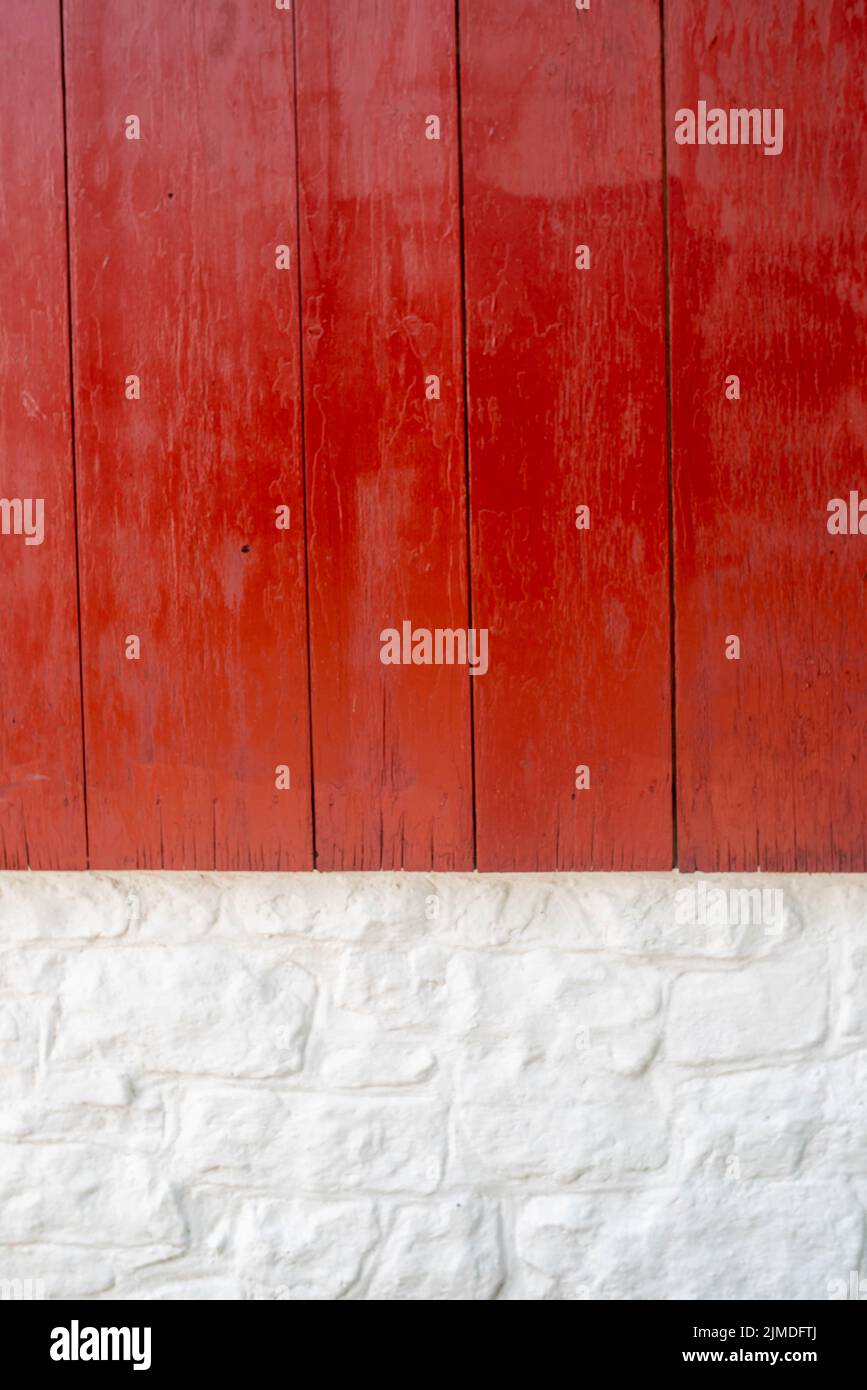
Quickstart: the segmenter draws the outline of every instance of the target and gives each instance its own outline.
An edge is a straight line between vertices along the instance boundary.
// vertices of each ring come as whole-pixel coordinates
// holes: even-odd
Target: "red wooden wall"
[[[0,287],[0,498],[23,505],[18,535],[12,518],[0,538],[0,863],[5,868],[81,868],[86,864],[77,601],[75,519],[69,358],[63,106],[59,12],[56,0],[7,0],[0,8],[0,224],[3,229]],[[24,533],[23,502],[30,502],[29,537]]]
[[[768,157],[756,146],[669,145],[676,576],[679,859],[682,869],[864,870],[867,866],[867,780],[864,763],[867,714],[867,534],[829,535],[827,501],[858,491],[867,498],[865,362],[867,358],[867,150],[865,146],[867,12],[837,0],[769,0],[759,9],[691,0],[667,3],[667,129],[671,135],[675,112],[705,97],[710,108],[783,108],[783,150]],[[726,658],[726,638],[740,638],[740,659]],[[726,379],[739,376],[740,399],[726,398]]]
[[[517,5],[507,24],[499,0],[466,4],[462,42],[474,621],[491,630],[491,672],[474,683],[479,868],[483,869],[664,868],[672,861],[668,535],[659,16],[653,0],[581,14],[568,5]]]
[[[322,0],[298,6],[299,175],[313,734],[317,863],[320,868],[446,870],[473,866],[469,685],[465,668],[382,664],[380,635],[384,629],[467,627],[467,550],[461,321],[461,275],[454,5],[451,0],[406,0],[400,5],[371,4],[369,0]],[[439,377],[439,399],[427,399],[426,380]],[[439,120],[439,139],[426,136],[429,115]]]
[[[547,869],[592,868],[865,869],[865,535],[856,530],[864,479],[865,16],[841,0],[769,0],[761,13],[704,0],[596,0],[581,10],[572,0],[295,0],[289,9],[268,0],[8,0],[0,10],[0,204],[8,247],[0,269],[0,596],[0,865],[7,867]],[[698,105],[784,109],[784,149],[678,144],[675,113]],[[489,667],[382,663],[383,632],[485,629]],[[43,500],[43,543],[14,532],[15,507]],[[856,534],[828,532],[828,502],[855,494]]]
[[[300,869],[312,865],[303,495],[301,452],[292,16],[261,5],[176,4],[176,0],[64,0],[85,727],[91,862],[95,867]],[[128,636],[140,638],[140,658],[126,657]],[[126,137],[130,115],[140,118],[140,139]],[[289,529],[277,529],[278,506],[288,507]]]

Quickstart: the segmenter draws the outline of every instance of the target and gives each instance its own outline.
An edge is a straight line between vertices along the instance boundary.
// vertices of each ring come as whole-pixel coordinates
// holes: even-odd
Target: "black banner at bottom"
[[[330,1376],[340,1370],[335,1344],[310,1341],[299,1346],[297,1338],[309,1330],[308,1316],[288,1302],[32,1302],[3,1300],[0,1313],[7,1342],[16,1352],[16,1369],[89,1377],[106,1370],[160,1379],[186,1372],[223,1378],[252,1371],[297,1375],[297,1358],[321,1357]],[[859,1310],[849,1302],[576,1302],[562,1335],[569,1340],[568,1355],[574,1367],[593,1365],[610,1373],[667,1373],[676,1368],[699,1373],[702,1368],[805,1367],[828,1373],[856,1364],[863,1345],[864,1323]],[[442,1359],[442,1373],[455,1376],[456,1358],[464,1372],[491,1370],[506,1351],[514,1371],[514,1351],[534,1360],[536,1377],[543,1371],[537,1339],[527,1342],[510,1327],[497,1345],[487,1324],[481,1337],[456,1342],[440,1329],[426,1351],[424,1371],[430,1374],[435,1356]],[[399,1355],[401,1328],[396,1327],[379,1346],[393,1374],[407,1375],[408,1367]],[[361,1374],[364,1344],[353,1339],[347,1371],[354,1376]],[[543,1362],[553,1369],[551,1345],[546,1343]]]

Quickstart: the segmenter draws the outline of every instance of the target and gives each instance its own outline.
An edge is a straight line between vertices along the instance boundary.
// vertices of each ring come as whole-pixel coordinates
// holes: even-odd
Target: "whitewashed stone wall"
[[[54,1297],[334,1299],[671,1299],[852,1297],[852,1271],[867,1280],[867,879],[841,876],[703,880],[707,886],[779,889],[782,913],[745,925],[678,924],[678,893],[697,880],[664,874],[538,876],[74,874],[0,874],[0,1278]]]

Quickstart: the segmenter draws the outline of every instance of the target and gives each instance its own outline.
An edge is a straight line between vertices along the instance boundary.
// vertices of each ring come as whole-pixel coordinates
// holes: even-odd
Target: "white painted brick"
[[[22,999],[0,995],[0,1068],[35,1069],[39,1064],[45,1050],[55,1008],[51,997]],[[2,1123],[2,1106],[0,1106],[0,1123]]]
[[[570,1085],[590,1070],[638,1071],[657,1046],[661,1036],[661,981],[659,972],[632,962],[538,950],[521,954],[464,952],[450,963],[448,977],[450,1005],[447,1019],[451,1028],[474,1041],[486,1040],[489,1054],[497,1040],[525,1046],[537,1062],[543,1058],[552,1081]]]
[[[401,1087],[420,1083],[427,1080],[434,1074],[437,1064],[435,1055],[428,1047],[372,1038],[368,1041],[357,1041],[355,1045],[329,1048],[321,1063],[320,1074],[323,1084],[330,1088]]]
[[[281,1201],[270,1197],[243,1202],[234,1235],[234,1256],[245,1298],[297,1300],[328,1300],[346,1297],[361,1279],[380,1232],[375,1205],[371,1201],[345,1202]]]
[[[527,1202],[517,1221],[517,1251],[525,1267],[525,1282],[519,1286],[530,1298],[558,1298],[677,1300],[827,1298],[828,1279],[858,1262],[864,1214],[854,1194],[843,1181],[820,1184],[804,1182],[706,1183],[696,1187],[584,1196],[538,1197]]]
[[[495,1296],[506,1272],[500,1247],[496,1207],[466,1194],[458,1194],[449,1201],[416,1202],[404,1205],[391,1213],[388,1233],[376,1250],[366,1297],[378,1300],[447,1300],[451,1301],[488,1300]]]
[[[208,1087],[192,1090],[182,1103],[174,1152],[177,1170],[187,1180],[207,1180],[235,1186],[273,1190],[288,1195],[307,1193],[339,1194],[353,1191],[430,1193],[440,1184],[444,1163],[446,1133],[444,1112],[438,1105],[415,1098],[400,1100]]]
[[[47,1298],[375,1300],[830,1298],[863,1263],[867,1177],[867,884],[865,876],[498,875],[344,874],[0,874],[0,1280],[41,1281]],[[700,884],[727,892],[760,886],[783,894],[780,922],[681,922],[677,895]]]
[[[144,1246],[165,1257],[184,1244],[184,1229],[173,1191],[163,1175],[161,1163],[138,1155],[121,1154],[101,1145],[68,1143],[44,1145],[29,1142],[20,1144],[0,1143],[0,1205],[5,1239],[24,1243],[78,1241],[94,1245]]]
[[[18,1071],[7,1077],[4,1086],[4,1102],[0,1109],[0,1139],[13,1140],[91,1142],[123,1152],[157,1153],[162,1145],[165,1126],[165,1109],[159,1092],[146,1084],[133,1083],[131,1077],[97,1066],[77,1069],[32,1073]]]
[[[451,1000],[445,989],[449,955],[432,933],[431,939],[418,945],[392,944],[360,948],[350,947],[343,953],[336,991],[336,1001],[340,1007],[377,1018],[385,1029],[398,1029],[428,1026],[434,1027]]]
[[[589,1173],[597,1179],[617,1179],[630,1172],[652,1172],[665,1164],[667,1153],[667,1122],[663,1095],[653,1082],[607,1075],[581,1075],[578,1067],[558,1074],[525,1047],[504,1045],[492,1053],[468,1051],[466,1066],[461,1066],[456,1105],[456,1148],[460,1177],[514,1183],[547,1181],[555,1185],[570,1183]]]
[[[69,940],[122,936],[128,929],[132,910],[130,897],[122,885],[107,875],[44,872],[37,875],[30,873],[0,873],[0,942],[36,940]]]
[[[799,950],[790,956],[756,964],[750,968],[710,973],[698,972],[682,975],[675,981],[671,996],[666,1046],[671,1061],[694,1064],[750,1059],[804,1050],[817,1043],[823,1035],[827,1021],[828,981],[826,955],[821,949]]]
[[[84,1242],[80,1245],[24,1244],[0,1245],[0,1291],[16,1280],[25,1287],[13,1292],[26,1301],[65,1298],[93,1298],[112,1289],[117,1275],[117,1252],[100,1250]]]
[[[315,979],[287,956],[285,950],[248,946],[241,952],[229,943],[211,942],[102,949],[67,955],[52,973],[59,1011],[50,1057],[57,1064],[83,1063],[93,1057],[133,1072],[206,1073],[227,1076],[278,1076],[301,1068],[315,994]],[[40,951],[26,953],[45,990],[48,965],[39,971]]]
[[[840,999],[839,1008],[834,1019],[836,1033],[845,1042],[852,1040],[867,1041],[867,942],[853,933],[853,939],[846,940],[842,946],[837,974]]]
[[[867,1174],[867,1052],[861,1051],[833,1059],[800,1060],[785,1066],[765,1067],[727,1075],[693,1077],[678,1087],[676,1097],[675,1164],[686,1180],[723,1178],[729,1168],[745,1179],[764,1177],[784,1178],[805,1170],[815,1174]]]

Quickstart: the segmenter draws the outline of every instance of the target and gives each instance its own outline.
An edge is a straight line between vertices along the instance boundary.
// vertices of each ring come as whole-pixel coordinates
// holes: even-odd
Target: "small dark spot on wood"
[[[248,553],[251,549],[250,545],[245,545],[241,547],[242,554],[243,553]]]
[[[169,192],[168,191],[167,196],[168,199],[172,199],[174,196],[173,192]]]

